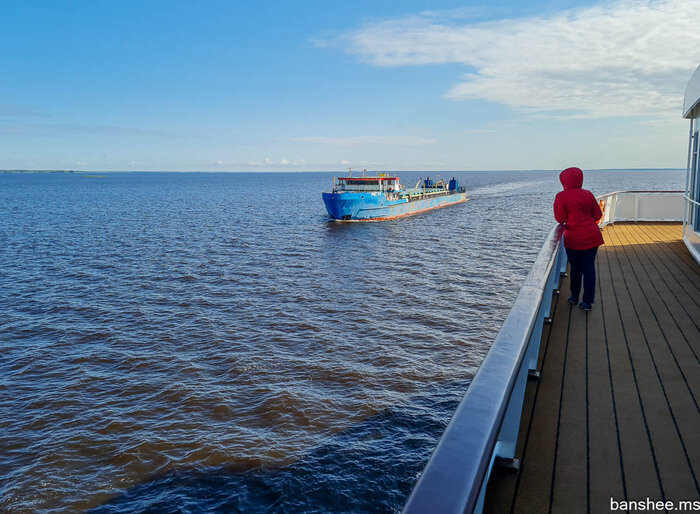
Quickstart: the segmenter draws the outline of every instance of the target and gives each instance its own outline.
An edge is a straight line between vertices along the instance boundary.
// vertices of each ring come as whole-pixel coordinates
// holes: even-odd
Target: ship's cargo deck
[[[613,500],[671,500],[699,500],[698,479],[700,472],[700,413],[697,402],[700,390],[700,270],[681,240],[681,225],[673,223],[620,223],[604,228],[605,243],[598,253],[596,304],[589,314],[567,303],[569,285],[566,277],[553,305],[552,324],[544,327],[539,358],[540,380],[527,383],[516,456],[522,463],[518,474],[494,468],[487,493],[485,512],[608,512]]]

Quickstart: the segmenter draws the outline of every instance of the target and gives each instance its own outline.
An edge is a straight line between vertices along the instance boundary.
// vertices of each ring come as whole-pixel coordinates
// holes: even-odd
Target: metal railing
[[[619,221],[683,221],[684,204],[683,197],[684,191],[617,191],[597,197],[598,202],[605,201],[603,216],[599,223],[600,227]]]
[[[496,460],[513,464],[525,391],[530,370],[536,370],[543,325],[550,316],[553,295],[558,289],[561,275],[566,269],[566,256],[560,243],[563,226],[557,225],[552,229],[521,289],[501,329],[441,438],[404,508],[404,513],[450,513],[481,512],[489,476]]]

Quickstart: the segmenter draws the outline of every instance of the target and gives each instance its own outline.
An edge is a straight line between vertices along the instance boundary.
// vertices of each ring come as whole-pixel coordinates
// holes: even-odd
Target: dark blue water
[[[465,204],[393,221],[345,224],[328,222],[320,197],[333,175],[319,173],[295,174],[123,173],[99,177],[76,174],[0,174],[0,511],[150,511],[397,511],[401,506],[499,328],[552,223],[551,202],[559,186],[554,172],[457,173],[472,199]],[[683,172],[587,172],[585,185],[597,194],[622,189],[681,189]],[[415,182],[419,174],[402,173],[403,183]]]

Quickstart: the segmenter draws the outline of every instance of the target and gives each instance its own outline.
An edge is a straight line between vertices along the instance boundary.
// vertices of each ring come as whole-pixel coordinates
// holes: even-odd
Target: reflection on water
[[[0,175],[0,309],[0,510],[85,510],[121,512],[176,506],[183,510],[396,510],[401,505],[502,322],[552,223],[551,203],[558,186],[554,172],[457,174],[474,196],[468,203],[402,219],[376,223],[328,223],[319,194],[332,178],[326,174],[114,174],[95,180],[79,175]],[[682,172],[599,172],[587,174],[586,184],[599,194],[610,190],[682,187]],[[417,174],[405,173],[404,183],[416,182]]]

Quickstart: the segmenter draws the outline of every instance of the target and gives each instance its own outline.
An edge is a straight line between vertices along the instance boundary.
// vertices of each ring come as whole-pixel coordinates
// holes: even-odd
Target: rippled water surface
[[[403,219],[370,223],[329,223],[320,197],[333,175],[320,173],[292,174],[125,173],[90,176],[79,174],[0,174],[0,511],[145,511],[394,511],[400,508],[500,326],[552,224],[551,202],[559,187],[555,172],[457,173],[469,192],[470,202]],[[682,172],[587,172],[585,185],[597,194],[620,189],[681,189]],[[419,174],[403,173],[404,183],[415,181]]]

